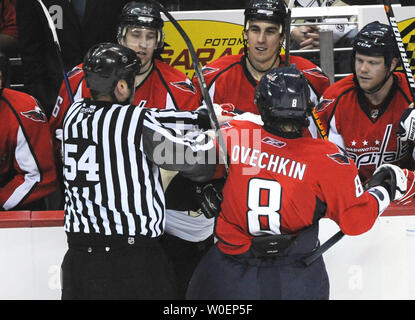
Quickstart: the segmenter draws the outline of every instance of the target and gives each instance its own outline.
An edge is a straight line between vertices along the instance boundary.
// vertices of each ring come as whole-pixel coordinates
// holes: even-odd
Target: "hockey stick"
[[[69,97],[71,104],[74,102],[72,93],[69,84],[68,78],[64,68],[61,49],[57,35],[54,23],[47,9],[41,0],[37,0],[41,6],[48,23],[48,25],[52,33],[53,38],[55,46],[56,52],[61,69],[66,88],[68,92]]]
[[[384,6],[385,11],[390,25],[392,27],[396,45],[400,56],[400,61],[404,70],[407,82],[410,89],[411,96],[413,101],[415,101],[415,83],[414,79],[408,60],[401,36],[396,19],[389,0],[383,0]]]
[[[285,64],[287,67],[290,66],[290,37],[291,29],[290,31],[291,23],[291,12],[294,4],[294,0],[290,0],[287,11],[286,24],[286,37],[285,44]]]
[[[318,258],[325,252],[340,240],[342,239],[345,234],[341,231],[338,231],[337,233],[330,238],[319,247],[309,256],[308,256],[302,260],[305,264],[307,266],[309,266]]]
[[[194,49],[193,45],[191,41],[183,29],[173,16],[172,16],[164,6],[157,1],[153,0],[150,0],[153,4],[157,6],[166,16],[175,27],[185,42],[188,48],[191,55],[193,64],[197,78],[199,82],[203,98],[205,102],[209,112],[209,116],[211,123],[212,128],[215,130],[215,133],[218,140],[218,143],[222,158],[223,163],[226,169],[226,173],[228,173],[227,152],[223,137],[221,133],[220,128],[214,109],[212,101],[208,92],[205,80],[201,69],[199,60]]]

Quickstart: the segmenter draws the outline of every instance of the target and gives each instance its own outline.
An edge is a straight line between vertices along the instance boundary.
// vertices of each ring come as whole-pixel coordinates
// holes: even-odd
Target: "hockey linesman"
[[[303,136],[303,129],[308,126],[308,117],[311,111],[307,84],[302,73],[294,67],[281,67],[270,71],[261,79],[255,94],[255,101],[263,121],[263,126],[251,121],[231,120],[222,130],[229,157],[229,171],[224,188],[220,214],[217,218],[215,234],[218,240],[195,270],[187,292],[187,299],[236,299],[329,299],[329,282],[325,265],[322,256],[308,266],[302,260],[318,247],[318,220],[323,217],[333,219],[346,235],[359,235],[369,230],[391,201],[401,199],[407,191],[407,181],[412,180],[414,173],[389,164],[378,167],[378,174],[374,175],[368,190],[363,189],[355,164],[332,142]],[[221,165],[214,175],[221,176]],[[251,169],[257,169],[256,174],[247,174]],[[205,174],[203,179],[210,179],[209,174]]]
[[[199,151],[207,149],[214,141],[199,137],[197,142],[182,137],[174,128],[177,120],[185,126],[194,123],[209,123],[197,112],[179,112],[167,110],[148,109],[132,105],[136,76],[140,68],[140,60],[132,49],[116,44],[101,44],[90,49],[85,58],[83,66],[87,84],[91,91],[92,98],[75,102],[67,111],[63,124],[64,183],[65,187],[65,228],[69,247],[62,264],[62,299],[173,299],[177,297],[169,264],[157,238],[164,232],[165,214],[164,195],[159,167],[155,163],[168,170],[180,170],[187,176],[192,176],[192,171],[198,169],[198,163],[206,163],[202,159],[198,159]],[[192,165],[185,164],[190,155],[194,161]],[[183,164],[175,165],[174,160]],[[216,165],[211,165],[213,172]],[[169,155],[174,156],[170,162]]]
[[[138,84],[135,89],[134,104],[151,108],[178,110],[196,110],[199,106],[199,98],[191,81],[180,71],[170,66],[161,60],[160,53],[163,49],[164,41],[163,21],[159,10],[151,3],[144,1],[133,1],[126,4],[121,12],[117,35],[117,42],[135,51],[142,63],[140,71],[137,75]],[[182,200],[182,198],[189,198],[189,191],[195,193],[197,185],[188,181],[186,187],[178,187],[174,184],[170,186],[170,182],[175,173],[162,171],[163,185],[166,189],[166,204],[168,212],[166,219],[166,231],[162,243],[173,262],[181,295],[184,299],[186,287],[195,266],[200,258],[213,243],[213,223],[202,215],[195,217],[189,216],[189,210],[195,210],[199,207],[198,200],[193,197],[191,203]],[[50,119],[51,132],[54,138],[55,155],[58,168],[61,162],[61,143],[59,138],[62,127],[62,121],[70,105],[70,101],[66,86],[62,84],[58,98]],[[82,64],[78,64],[68,75],[70,86],[74,96],[74,100],[90,97],[90,92],[86,84]]]

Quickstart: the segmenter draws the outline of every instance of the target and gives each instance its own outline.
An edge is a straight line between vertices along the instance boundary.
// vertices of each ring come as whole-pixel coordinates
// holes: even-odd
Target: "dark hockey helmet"
[[[265,20],[274,22],[280,24],[282,27],[281,33],[285,32],[285,25],[287,14],[287,8],[285,4],[284,0],[251,0],[248,5],[244,12],[245,19],[244,22],[244,27],[246,31],[248,28],[248,21],[252,19],[261,20]]]
[[[119,80],[125,80],[130,88],[134,88],[135,77],[139,72],[141,65],[140,59],[139,59],[134,51],[128,48],[118,44],[106,43],[101,43],[88,50],[83,62],[83,68],[85,75],[87,85],[91,90],[101,94],[107,94],[112,96],[115,88]]]
[[[151,3],[147,2],[139,2],[134,1],[127,3],[123,8],[119,20],[119,24],[118,28],[117,37],[118,41],[125,36],[128,27],[133,26],[139,27],[150,28],[157,30],[158,38],[158,47],[161,48],[164,43],[164,34],[163,30],[164,22],[162,18],[159,10],[156,6]]]
[[[383,56],[385,59],[385,65],[390,66],[393,58],[399,58],[399,54],[395,42],[392,28],[388,25],[376,21],[368,24],[361,29],[357,34],[353,42],[353,62],[355,57],[356,52],[369,56]]]
[[[275,68],[267,72],[261,79],[256,89],[255,96],[255,101],[264,124],[264,128],[272,132],[276,130],[276,124],[281,124],[285,122],[290,121],[297,124],[300,129],[309,125],[308,117],[311,112],[311,108],[310,95],[307,81],[304,75],[294,66],[284,67]]]

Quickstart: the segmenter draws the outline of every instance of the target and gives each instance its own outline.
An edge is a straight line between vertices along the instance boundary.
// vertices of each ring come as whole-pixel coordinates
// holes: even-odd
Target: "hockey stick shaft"
[[[221,133],[220,128],[214,109],[212,101],[208,92],[206,84],[201,68],[200,63],[195,51],[192,43],[190,39],[186,33],[177,21],[168,11],[163,5],[158,2],[154,0],[149,0],[160,9],[175,27],[184,40],[188,48],[190,53],[197,78],[199,82],[203,98],[208,109],[212,127],[215,131],[216,136],[221,154],[222,160],[228,174],[227,153],[225,143],[223,137]]]
[[[303,261],[307,267],[310,265],[316,260],[325,252],[335,244],[343,238],[344,234],[342,231],[338,231],[337,233],[330,238],[319,247],[318,247],[314,253],[309,256],[303,259]]]
[[[74,102],[72,93],[64,66],[63,62],[61,49],[58,38],[56,32],[55,26],[51,17],[47,9],[41,0],[37,0],[41,6],[48,23],[49,29],[51,30],[54,42],[56,52],[58,59],[59,65],[60,65],[64,81],[68,94],[71,104]]]
[[[286,26],[286,31],[285,50],[285,64],[286,66],[290,66],[290,45],[291,21],[291,14],[294,3],[294,0],[290,0],[287,11]]]
[[[389,0],[383,0],[385,10],[389,23],[393,30],[394,37],[400,57],[400,61],[402,65],[406,78],[410,90],[412,101],[415,101],[415,83],[414,79],[409,63],[404,45],[401,36],[398,26],[391,4]]]

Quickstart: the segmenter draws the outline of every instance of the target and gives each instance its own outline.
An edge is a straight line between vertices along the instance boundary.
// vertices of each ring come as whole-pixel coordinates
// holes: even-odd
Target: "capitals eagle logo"
[[[328,79],[328,76],[319,68],[312,68],[310,69],[302,70],[303,73],[306,73],[319,78],[323,78]]]
[[[328,154],[327,155],[327,156],[336,162],[340,164],[350,164],[349,158],[345,154],[338,152],[340,153]]]
[[[185,80],[187,81],[170,82],[170,84],[181,90],[195,94],[196,92],[196,90],[194,86],[191,82],[190,80]]]
[[[47,122],[47,118],[45,114],[42,109],[38,106],[35,106],[34,110],[30,110],[25,112],[21,112],[21,116],[22,115],[33,121],[38,122]]]

